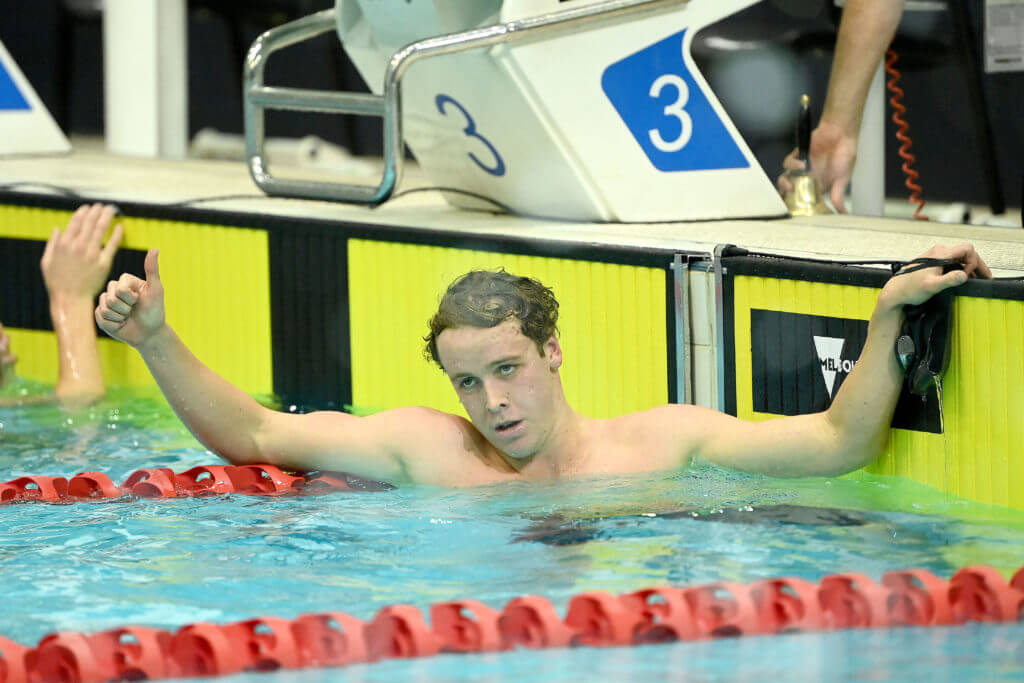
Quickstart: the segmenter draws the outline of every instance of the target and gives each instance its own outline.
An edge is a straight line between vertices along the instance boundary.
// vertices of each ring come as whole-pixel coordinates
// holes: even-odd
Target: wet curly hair
[[[478,270],[469,272],[456,279],[448,288],[441,300],[437,311],[429,321],[429,333],[423,338],[426,343],[424,355],[427,360],[435,363],[443,370],[437,348],[437,338],[446,329],[466,326],[486,328],[494,327],[508,320],[519,319],[521,332],[535,343],[543,357],[545,344],[552,335],[557,333],[558,303],[552,290],[535,279],[515,275],[500,269],[496,271]]]

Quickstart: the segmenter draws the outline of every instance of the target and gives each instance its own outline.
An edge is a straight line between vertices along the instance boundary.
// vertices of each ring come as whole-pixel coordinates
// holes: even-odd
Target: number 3
[[[486,165],[471,152],[467,155],[484,171],[495,176],[503,176],[506,171],[505,163],[497,151],[491,143],[477,132],[473,119],[463,106],[451,97],[440,93],[434,100],[439,113],[446,116],[445,105],[451,103],[465,118],[466,126],[463,130],[466,136],[477,139],[486,146],[493,157],[494,163],[490,166]]]
[[[664,140],[659,129],[650,129],[648,133],[652,144],[659,150],[663,152],[677,152],[686,146],[690,140],[693,130],[693,124],[691,116],[684,110],[689,98],[689,90],[685,81],[679,76],[675,74],[663,74],[652,83],[649,93],[650,98],[658,98],[663,88],[667,85],[675,87],[677,91],[677,99],[671,104],[665,107],[663,111],[666,116],[672,116],[679,120],[681,127],[680,135],[673,140],[669,141]]]

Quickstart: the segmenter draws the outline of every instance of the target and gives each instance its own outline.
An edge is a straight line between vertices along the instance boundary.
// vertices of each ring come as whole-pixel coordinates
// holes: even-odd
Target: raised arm
[[[0,388],[12,378],[18,358],[11,348],[10,339],[4,330],[2,324],[0,324]]]
[[[817,180],[822,193],[828,194],[836,209],[845,213],[845,193],[851,179],[857,155],[857,143],[869,88],[875,73],[894,35],[904,8],[904,0],[847,0],[841,20],[824,108],[818,126],[812,133],[809,154],[812,174]],[[784,161],[785,169],[802,171],[804,165],[793,152]],[[778,181],[780,190],[785,192],[791,189],[790,181],[784,174]]]
[[[282,413],[263,406],[205,366],[189,350],[165,321],[163,285],[160,278],[157,251],[148,252],[145,262],[146,280],[125,273],[119,280],[110,282],[94,314],[102,331],[136,348],[180,419],[203,445],[234,464],[269,463],[296,470],[343,470],[362,477],[392,482],[432,481],[420,458],[411,457],[438,432],[446,432],[446,415],[425,409],[411,408],[388,411],[364,419],[339,412],[320,412],[303,415]]]
[[[891,278],[883,289],[869,324],[867,341],[859,359],[830,407],[822,413],[773,419],[761,422],[749,422],[711,411],[699,418],[699,436],[696,442],[696,454],[716,463],[738,470],[781,477],[802,476],[835,476],[863,467],[875,459],[885,447],[892,417],[903,380],[903,373],[895,357],[894,346],[899,333],[904,305],[921,303],[942,290],[962,284],[970,276],[991,277],[991,272],[969,244],[955,247],[935,247],[927,253],[927,257],[958,260],[965,269],[942,274],[941,268],[929,268]]]
[[[94,298],[102,289],[123,234],[123,227],[118,223],[104,247],[103,240],[115,214],[114,207],[95,204],[81,206],[72,216],[65,230],[55,228],[45,247],[40,266],[48,293],[51,317],[58,344],[59,375],[55,390],[58,400],[65,405],[86,405],[101,398],[105,391],[92,312]]]

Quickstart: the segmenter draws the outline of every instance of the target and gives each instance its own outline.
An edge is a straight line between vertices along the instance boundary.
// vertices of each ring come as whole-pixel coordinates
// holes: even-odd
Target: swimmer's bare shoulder
[[[710,428],[718,423],[718,412],[692,405],[670,404],[601,421],[596,435],[601,445],[600,454],[595,463],[595,468],[609,473],[676,469],[689,463],[692,458],[699,453]]]
[[[332,410],[299,415],[275,412],[268,416],[260,430],[258,450],[267,462],[301,470],[321,469],[345,471],[358,476],[398,484],[410,483],[446,486],[469,486],[491,483],[514,477],[514,473],[495,452],[493,448],[469,421],[459,416],[424,407],[403,407],[360,417]]]

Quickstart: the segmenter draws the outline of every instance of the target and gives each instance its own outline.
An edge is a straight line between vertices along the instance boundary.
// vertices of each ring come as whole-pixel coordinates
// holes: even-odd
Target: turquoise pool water
[[[902,480],[857,476],[847,479],[771,480],[698,465],[680,472],[455,491],[422,487],[299,498],[225,497],[64,505],[25,504],[0,507],[0,582],[3,598],[0,634],[29,645],[53,630],[97,631],[131,623],[170,629],[195,621],[227,622],[255,616],[290,616],[337,609],[367,620],[382,606],[403,601],[425,609],[433,602],[470,597],[498,608],[517,594],[534,593],[549,597],[561,611],[572,594],[596,588],[617,593],[654,585],[686,585],[721,579],[743,582],[784,575],[816,581],[829,572],[859,571],[877,578],[885,571],[920,566],[945,577],[965,564],[984,563],[1006,570],[1024,565],[1024,514],[967,503]],[[539,680],[684,678],[692,680],[995,679],[1024,678],[1024,625],[973,625],[961,627],[806,634],[600,650],[588,648],[390,661],[347,668],[356,680],[519,679]],[[89,411],[70,415],[53,406],[0,407],[0,482],[25,474],[70,475],[83,470],[100,469],[120,483],[133,470],[158,465],[180,470],[218,460],[192,440],[160,398],[119,392]],[[338,676],[338,670],[239,675],[231,680],[325,680]]]

